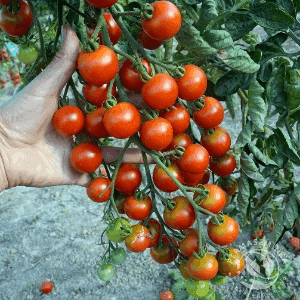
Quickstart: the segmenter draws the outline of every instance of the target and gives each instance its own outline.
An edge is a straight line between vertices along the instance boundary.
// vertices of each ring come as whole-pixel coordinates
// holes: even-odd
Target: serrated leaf
[[[239,189],[237,199],[239,207],[240,212],[244,215],[242,216],[246,216],[247,210],[249,205],[250,197],[250,185],[247,176],[243,173],[245,172],[241,171],[238,185],[239,187]]]
[[[223,61],[225,64],[234,70],[239,71],[245,73],[254,73],[259,70],[260,66],[261,65],[257,64],[252,60],[247,52],[243,50],[238,47],[232,45],[228,47],[223,50],[220,50],[216,55],[219,59]]]
[[[270,182],[265,188],[263,191],[263,193],[259,201],[256,203],[255,208],[255,209],[259,209],[263,207],[271,198],[273,194],[273,190],[271,189],[270,188]]]
[[[260,85],[256,79],[257,78],[253,78],[250,82],[248,93],[248,99],[249,115],[252,121],[253,125],[257,131],[262,132],[264,131],[265,118],[267,113],[267,109],[264,101],[261,95],[264,91],[264,88]]]
[[[233,44],[233,41],[230,35],[227,31],[223,30],[206,30],[202,35],[202,36],[204,39],[206,41],[213,47],[217,49],[223,49]]]
[[[217,9],[217,5],[215,1],[216,0],[203,0],[202,2],[200,18],[199,20],[202,20],[209,21],[217,17],[218,15]],[[201,28],[201,25],[200,26]]]
[[[240,162],[241,168],[241,169],[245,174],[248,177],[255,181],[261,182],[265,180],[265,179],[260,173],[260,171],[253,161],[244,150],[243,152],[242,150]]]
[[[240,39],[245,35],[251,31],[253,30],[256,25],[256,24],[253,19],[249,15],[245,14],[233,13],[230,17],[226,22],[225,25],[225,29],[230,33],[233,40],[235,41]]]
[[[293,17],[297,16],[295,14],[295,10],[293,1],[291,0],[277,0],[276,3],[278,7],[282,10],[283,10],[288,14],[293,16]]]
[[[241,131],[237,138],[237,140],[235,146],[236,148],[240,148],[245,146],[247,143],[251,143],[251,138],[252,130],[252,124],[249,120],[244,128],[245,129]]]
[[[255,7],[250,10],[250,14],[255,22],[259,25],[266,28],[275,29],[286,29],[290,26],[295,22],[295,19],[283,11],[277,8],[277,6],[273,3],[268,2],[266,3],[261,3]]]
[[[217,0],[215,1],[217,5],[217,9],[219,13],[220,14],[226,11],[231,9],[236,3],[236,1],[234,0]]]
[[[256,158],[264,163],[264,164],[269,165],[273,165],[278,166],[275,162],[264,154],[252,143],[248,143],[248,146],[251,152]]]

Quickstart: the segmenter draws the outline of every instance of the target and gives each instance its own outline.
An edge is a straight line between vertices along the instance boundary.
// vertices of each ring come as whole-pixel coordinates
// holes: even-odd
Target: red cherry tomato
[[[178,255],[178,254],[172,246],[171,243],[166,235],[162,235],[162,246],[161,248],[159,244],[155,246],[150,249],[150,254],[153,260],[161,264],[166,264],[171,262],[175,260]],[[175,246],[179,246],[178,245],[177,241],[173,238],[171,237],[172,240]]]
[[[168,108],[174,104],[177,99],[178,95],[178,87],[176,82],[170,75],[163,73],[158,73],[152,77],[149,81],[144,84],[142,88],[142,95],[143,99],[148,106],[154,109],[158,110],[162,110]]]
[[[177,81],[179,96],[182,99],[188,101],[194,101],[198,99],[203,95],[206,90],[207,86],[207,78],[205,74],[202,69],[194,65],[187,65],[183,67],[185,70],[185,75],[182,77],[176,80]]]
[[[230,244],[234,242],[237,238],[239,233],[239,228],[238,224],[234,219],[227,215],[224,215],[224,221],[219,225],[213,223],[211,218],[207,226],[207,230],[209,238],[216,244],[221,246]]]
[[[170,193],[175,191],[178,190],[178,187],[169,176],[161,167],[157,165],[154,169],[153,174],[153,180],[156,187],[162,191]],[[181,183],[183,183],[184,179],[183,175],[181,171],[176,163],[172,163],[168,168],[167,166],[168,169],[177,180]]]
[[[223,128],[219,126],[217,126],[212,134],[204,133],[202,134],[201,139],[201,143],[203,147],[205,147],[211,157],[220,157],[224,155],[230,148],[231,144],[231,140],[230,136],[227,131]]]
[[[108,8],[115,4],[118,0],[86,0],[88,3],[97,8]]]
[[[104,84],[98,87],[90,83],[87,83],[83,86],[82,91],[84,96],[87,101],[92,104],[98,107],[102,107],[103,102],[107,100],[107,95],[109,87],[109,84]],[[114,83],[112,90],[112,96],[116,96],[116,86]]]
[[[202,179],[200,180],[199,184],[207,184],[209,182],[210,176],[210,172],[207,168],[204,172],[204,175]]]
[[[160,296],[160,300],[173,300],[174,298],[174,297],[173,293],[169,290],[165,290],[161,292]]]
[[[206,130],[212,129],[216,127],[223,121],[224,117],[224,111],[223,107],[220,102],[216,99],[212,97],[204,97],[203,100],[204,100],[204,104],[203,108],[199,109],[194,109],[193,112],[193,118],[196,124]]]
[[[190,124],[190,116],[188,110],[182,105],[177,103],[166,112],[161,112],[159,116],[167,120],[172,126],[174,135],[180,134],[186,131]]]
[[[82,112],[78,107],[72,105],[68,105],[63,107],[62,107],[58,110],[57,110],[53,116],[52,122],[55,129],[59,134],[64,136],[67,137],[77,134],[81,131],[84,125],[84,116]]]
[[[209,155],[207,151],[203,146],[196,144],[192,144],[187,147],[182,157],[178,160],[178,164],[181,170],[188,173],[196,174],[203,173],[208,166],[209,164]]]
[[[109,178],[101,177],[102,178],[98,178],[91,180],[87,186],[87,194],[90,199],[95,202],[106,202],[109,198],[110,197],[112,188],[110,186],[108,189],[107,188],[111,183],[111,180],[107,179]],[[105,189],[107,189],[107,190],[105,192]]]
[[[187,266],[187,262],[182,262],[181,264],[180,262],[179,269],[179,270],[183,278],[187,280],[188,279],[192,276],[188,273]]]
[[[166,206],[163,213],[163,217],[165,221],[165,223],[170,227],[179,230],[183,230],[188,228],[192,226],[195,221],[196,217],[195,211],[193,207],[186,197],[182,196],[177,196],[172,199],[172,202],[174,202],[174,208],[170,209]]]
[[[184,178],[184,185],[192,187],[196,187],[199,183],[202,178],[203,178],[204,174],[205,173],[193,174],[185,172],[183,172]]]
[[[198,259],[195,255],[190,256],[190,257],[187,262],[187,269],[190,274],[194,279],[199,280],[209,280],[216,276],[216,275],[218,271],[218,262],[214,256],[208,253],[203,257]]]
[[[5,54],[4,53],[3,57],[5,61],[8,61],[9,60],[9,56]]]
[[[85,122],[84,126],[87,133],[91,136],[97,138],[105,138],[109,136],[109,135],[104,126],[103,122],[103,118],[106,112],[106,110],[105,109],[101,107],[90,113],[85,116]]]
[[[83,143],[79,145],[76,146],[72,151],[70,156],[70,160],[72,165],[78,172],[85,173],[89,173],[93,172],[99,167],[102,162],[102,153],[98,146],[91,142],[87,142],[89,143]]]
[[[30,7],[26,1],[21,0],[19,3],[20,10],[17,14],[13,14],[7,10],[5,6],[0,12],[0,28],[7,34],[11,36],[20,37],[24,35],[29,32],[30,29],[33,22],[33,16]]]
[[[145,147],[149,149],[156,150],[161,150],[165,148],[171,143],[173,136],[173,130],[171,124],[166,120],[162,118],[158,117],[158,118],[146,121],[141,127],[140,130],[140,138]]]
[[[159,48],[163,43],[163,41],[156,40],[151,38],[151,37],[146,34],[144,30],[141,30],[138,36],[138,40],[139,42],[145,49],[152,50]]]
[[[210,160],[210,168],[213,173],[221,177],[225,177],[228,176],[233,173],[234,170],[236,166],[236,161],[234,156],[230,153],[226,153],[226,154],[220,157],[211,157]]]
[[[108,13],[104,12],[103,15],[107,25],[107,28],[110,39],[113,45],[114,45],[119,42],[120,38],[121,38],[122,32],[120,28],[110,13]],[[95,30],[97,25],[96,25],[92,28],[87,28],[87,34],[90,39]],[[100,44],[103,44],[102,36],[100,32],[98,34]]]
[[[260,229],[258,229],[257,232],[252,234],[251,237],[253,240],[258,239],[262,239],[264,236],[264,232]]]
[[[148,247],[149,248],[151,248],[157,245],[159,241],[160,236],[162,231],[160,223],[155,219],[154,218],[150,218],[146,226],[150,233],[150,243]],[[142,221],[142,225],[144,225],[143,223]]]
[[[216,214],[222,210],[223,210],[226,205],[226,195],[222,189],[216,185],[212,184],[205,184],[204,187],[209,190],[209,193],[207,197],[202,200],[201,199],[195,202],[199,205],[199,206],[215,214]],[[195,192],[194,196],[194,200],[199,196],[199,192]]]
[[[137,166],[136,165],[124,163],[120,167],[117,174],[115,184],[115,188],[121,193],[126,194],[130,194],[134,192],[140,185],[142,180],[142,176],[141,172]]]
[[[125,201],[124,204],[124,208],[126,215],[130,218],[134,220],[142,220],[146,218],[150,214],[152,207],[152,202],[149,196],[148,196],[144,199],[140,200],[136,198],[137,197],[133,194],[128,196],[127,196]]]
[[[148,35],[154,39],[162,41],[166,40],[173,37],[179,32],[181,25],[181,16],[180,12],[176,6],[172,3],[168,1],[156,1],[150,5],[154,8],[152,18],[142,21],[142,26],[144,30]]]
[[[189,257],[193,254],[193,252],[194,250],[197,254],[199,251],[199,234],[197,229],[191,228],[189,228],[185,230],[185,238],[179,242],[179,247],[180,251],[184,256]]]
[[[127,102],[121,102],[109,109],[105,114],[103,119],[103,123],[105,128],[110,135],[119,139],[124,139],[129,137],[135,134],[139,130],[141,123],[141,118],[139,112],[136,107],[132,104]]]
[[[132,62],[128,59],[126,59],[123,63],[122,67],[120,69],[119,73],[123,86],[130,91],[141,92],[144,82],[140,79],[139,74],[139,72],[133,67]],[[150,65],[147,60],[143,59],[141,63],[142,63],[142,65],[146,67],[147,73],[149,74],[151,73],[151,69]]]
[[[163,152],[168,151],[175,150],[175,149],[176,146],[180,146],[186,149],[187,147],[193,143],[191,138],[185,133],[181,133],[183,134],[180,134],[173,136],[173,138],[169,146],[162,150]]]
[[[98,49],[92,52],[80,51],[77,61],[77,66],[81,76],[88,82],[99,87],[111,81],[116,75],[119,67],[117,55],[108,47],[103,45],[99,45]]]
[[[40,288],[41,292],[45,294],[47,294],[51,292],[53,288],[53,283],[49,281],[44,281],[46,282],[43,282]]]
[[[219,181],[218,185],[225,191],[228,196],[232,196],[236,191],[238,187],[238,183],[237,179],[231,176],[229,177],[223,178],[223,179]]]
[[[150,243],[150,234],[147,228],[141,224],[137,224],[132,226],[132,233],[128,236],[126,237],[125,241],[125,245],[130,251],[135,252],[141,252],[145,251],[148,247]]]
[[[0,5],[7,5],[12,4],[13,0],[0,0]],[[4,54],[6,53],[1,52]]]

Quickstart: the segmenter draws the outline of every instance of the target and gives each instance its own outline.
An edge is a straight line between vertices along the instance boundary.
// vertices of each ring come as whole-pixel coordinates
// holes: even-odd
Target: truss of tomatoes
[[[237,276],[244,270],[244,260],[240,252],[230,246],[238,237],[239,227],[236,221],[229,216],[220,214],[229,203],[228,198],[235,193],[237,186],[235,179],[230,176],[236,168],[235,156],[230,152],[231,138],[227,131],[220,125],[224,118],[224,110],[219,100],[204,95],[207,87],[207,79],[203,70],[195,65],[183,65],[183,77],[175,78],[166,73],[154,73],[147,59],[142,59],[141,63],[151,78],[147,82],[141,81],[140,73],[130,59],[126,59],[120,67],[116,52],[103,44],[99,35],[99,47],[93,52],[80,51],[76,65],[80,74],[86,81],[82,91],[85,99],[96,107],[93,111],[85,114],[77,106],[67,105],[62,107],[53,115],[53,126],[58,133],[66,137],[75,136],[81,132],[95,139],[111,137],[118,139],[126,139],[137,134],[141,142],[147,149],[162,153],[182,149],[181,154],[167,164],[164,169],[161,165],[156,165],[152,174],[153,183],[158,190],[168,193],[176,192],[179,188],[166,172],[166,167],[181,184],[190,187],[201,187],[207,192],[205,197],[198,192],[194,193],[194,202],[203,209],[220,217],[217,224],[212,216],[207,226],[207,233],[212,242],[225,247],[223,253],[199,255],[199,234],[197,229],[193,228],[196,218],[194,207],[185,196],[176,196],[166,202],[162,218],[167,226],[184,234],[181,238],[167,236],[159,221],[150,216],[153,210],[153,202],[149,195],[138,191],[142,181],[142,175],[139,167],[133,164],[123,163],[117,171],[114,187],[120,196],[115,203],[119,214],[125,214],[127,218],[116,218],[111,220],[105,232],[110,242],[118,244],[125,241],[126,248],[133,252],[142,252],[150,247],[150,254],[154,261],[163,264],[171,263],[180,255],[179,269],[183,277],[188,280],[187,287],[190,293],[203,287],[201,295],[208,294],[210,289],[206,282],[217,276]],[[139,41],[146,49],[154,49],[160,46],[162,42],[176,35],[181,26],[181,16],[177,7],[169,1],[158,1],[151,4],[153,11],[153,18],[140,22],[143,29],[139,36]],[[110,83],[118,73],[123,85],[127,90],[140,94],[148,107],[158,112],[158,117],[142,121],[141,113],[134,104],[122,101],[111,107],[106,105],[107,96]],[[102,150],[95,142],[84,142],[74,147],[70,156],[71,165],[80,173],[94,173],[102,163]],[[91,179],[87,187],[87,195],[92,201],[104,203],[112,199],[112,180],[103,176]],[[192,120],[203,129],[200,144],[194,142],[187,132]],[[110,280],[114,273],[113,265],[107,262],[98,268],[101,280]],[[105,16],[106,23],[110,19],[116,30],[108,30],[112,43],[117,43],[121,35],[110,14]],[[112,5],[117,1],[107,1],[87,0],[88,3],[98,8],[104,8]],[[220,178],[218,185],[208,183],[211,171]],[[186,102],[193,103],[194,108],[191,114],[187,108]],[[160,30],[167,25],[166,21],[172,23],[172,30]],[[173,11],[171,20],[165,18],[166,11]],[[111,94],[116,97],[116,88],[113,84]],[[139,221],[134,226],[128,219]]]

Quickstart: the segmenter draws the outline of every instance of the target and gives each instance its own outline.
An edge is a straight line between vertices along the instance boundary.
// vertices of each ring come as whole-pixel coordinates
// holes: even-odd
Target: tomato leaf
[[[230,35],[227,31],[223,30],[206,30],[202,35],[202,36],[204,39],[206,41],[213,47],[217,49],[223,49],[233,44],[233,41]]]
[[[235,117],[235,108],[238,107],[238,101],[237,94],[232,94],[234,95],[226,96],[226,106],[229,111],[232,118],[233,120]]]
[[[240,39],[249,32],[256,26],[256,24],[251,17],[251,16],[243,14],[235,13],[230,16],[230,18],[226,21],[225,25],[225,29],[230,33],[233,40],[235,41]]]
[[[194,5],[199,3],[199,1],[197,0],[183,0],[183,2],[187,3],[185,4]]]
[[[277,8],[277,6],[273,3],[268,2],[266,3],[261,3],[250,10],[250,14],[254,21],[259,25],[266,28],[275,29],[285,29],[292,25],[295,21],[295,19],[283,11]]]
[[[249,114],[252,121],[254,127],[257,131],[262,132],[264,131],[265,118],[267,113],[267,109],[264,101],[261,95],[264,91],[264,88],[260,85],[256,79],[257,78],[253,78],[250,82],[248,93],[248,98]]]
[[[237,140],[235,146],[236,148],[240,148],[245,146],[247,143],[251,143],[252,125],[253,124],[249,121],[244,128],[240,133],[237,138]]]
[[[286,104],[287,108],[292,110],[295,109],[300,106],[300,86],[298,85],[294,85],[287,83],[285,83],[285,89],[287,96],[287,102]]]
[[[262,162],[267,165],[273,165],[278,166],[274,161],[264,154],[252,143],[248,143],[248,146],[251,152],[256,158]]]
[[[241,170],[245,173],[246,176],[256,181],[261,182],[259,181],[264,181],[265,179],[260,173],[260,171],[253,161],[253,159],[251,159],[245,151],[242,151],[241,156],[240,162],[241,166]]]
[[[234,45],[232,45],[220,51],[215,55],[221,60],[228,66],[234,70],[246,73],[253,73],[259,70],[260,66],[261,65],[257,64],[252,60],[247,52]]]
[[[295,187],[294,192],[294,193],[299,205],[300,205],[300,184],[299,184]]]
[[[215,292],[215,300],[223,300],[224,299],[222,294],[220,293],[222,292],[216,291]]]
[[[291,197],[288,198],[288,202],[285,206],[284,212],[284,226],[288,229],[292,229],[296,220],[298,216],[298,204],[296,198],[295,193],[293,192]]]
[[[248,179],[248,178],[244,172],[242,170],[240,176],[238,185],[239,187],[238,193],[237,200],[239,207],[240,211],[244,217],[245,215],[246,217],[248,206],[249,206],[250,196],[250,185]]]
[[[215,19],[218,15],[217,6],[215,0],[204,0],[202,1],[201,12],[200,17],[198,22],[197,27],[202,31],[206,26],[209,22],[211,20]]]
[[[261,196],[259,201],[256,203],[255,208],[255,209],[259,209],[263,207],[271,198],[273,194],[273,189],[270,188],[271,183],[267,184],[269,185],[266,185]]]

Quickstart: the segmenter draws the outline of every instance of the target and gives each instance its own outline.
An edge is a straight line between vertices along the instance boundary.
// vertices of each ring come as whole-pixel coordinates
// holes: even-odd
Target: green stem
[[[25,77],[25,79],[27,82],[28,84],[28,81],[29,77],[38,64],[41,58],[41,56],[40,54],[30,69],[27,73]]]
[[[200,218],[200,212],[198,211],[196,211],[196,216],[198,228],[199,240],[199,253],[201,257],[204,257],[205,255],[204,244],[205,246],[205,238],[203,232],[203,230]]]
[[[84,111],[84,106],[81,102],[78,96],[78,92],[76,88],[75,84],[72,77],[71,79],[70,77],[70,85],[72,89],[75,100],[78,107],[83,111]]]
[[[130,55],[120,50],[113,46],[111,48],[112,50],[120,55],[121,55],[127,58],[133,62],[137,61]]]
[[[80,14],[79,16],[78,21],[78,27],[81,37],[81,42],[82,42],[84,46],[88,40],[88,36],[86,30],[84,20],[84,16],[83,18]],[[80,11],[84,11],[85,4],[85,0],[80,0],[79,12]]]
[[[142,12],[139,10],[134,11],[129,11],[119,12],[115,13],[116,18],[117,17],[128,16],[139,16],[141,13]]]
[[[189,7],[186,5],[184,1],[180,0],[179,1],[181,5],[182,5],[185,10],[187,14],[194,22],[195,23],[197,23],[199,19],[199,17],[197,13],[193,8],[189,6]]]
[[[83,18],[90,19],[90,15],[89,17],[88,15],[83,13],[79,10],[64,0],[63,1],[59,0],[57,1],[62,2],[62,4],[66,6],[71,9],[71,10],[75,12],[79,15],[83,17]]]
[[[293,33],[291,29],[290,28],[287,32],[287,33],[300,47],[300,41],[294,33]]]

